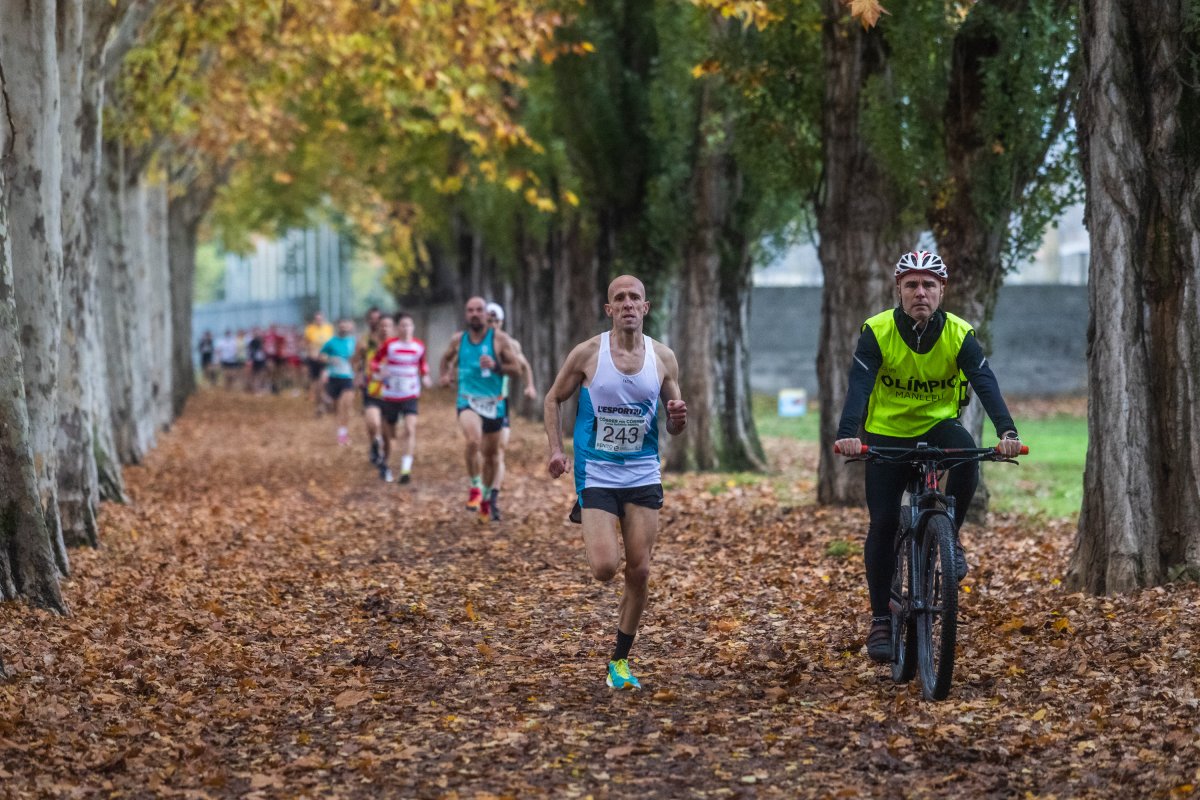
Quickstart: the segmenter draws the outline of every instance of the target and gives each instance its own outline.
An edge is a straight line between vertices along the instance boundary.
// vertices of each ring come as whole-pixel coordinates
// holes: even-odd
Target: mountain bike
[[[920,442],[914,448],[862,447],[862,455],[849,459],[894,464],[909,464],[913,469],[901,508],[900,525],[895,538],[896,558],[889,603],[892,621],[892,680],[907,683],[919,671],[924,698],[937,701],[947,697],[952,681],[957,633],[958,585],[955,563],[954,498],[940,491],[941,479],[951,469],[972,462],[990,461],[1019,463],[993,448],[936,448]],[[1020,455],[1028,454],[1028,447],[1021,446]]]

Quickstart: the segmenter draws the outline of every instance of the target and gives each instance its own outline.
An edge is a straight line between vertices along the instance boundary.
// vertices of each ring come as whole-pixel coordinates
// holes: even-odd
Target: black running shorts
[[[605,488],[595,487],[583,489],[569,516],[570,522],[582,524],[581,508],[595,508],[612,514],[623,519],[625,504],[631,504],[653,509],[661,509],[663,505],[663,490],[660,483],[626,488]]]
[[[491,434],[499,432],[507,423],[506,416],[501,418],[492,419],[480,417],[482,424],[482,433],[487,434]],[[456,409],[456,416],[461,414],[465,410],[469,410],[467,406],[461,406]]]
[[[332,401],[337,401],[343,392],[353,390],[353,378],[330,377],[325,386],[325,393]]]
[[[397,401],[382,399],[376,401],[381,411],[383,419],[390,425],[395,425],[401,415],[418,415],[418,398],[415,397]]]

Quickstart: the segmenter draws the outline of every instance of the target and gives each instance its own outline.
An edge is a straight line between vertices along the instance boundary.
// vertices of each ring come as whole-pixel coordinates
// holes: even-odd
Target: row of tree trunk
[[[102,124],[105,95],[113,90],[115,68],[152,9],[153,2],[98,3],[87,0],[0,0],[0,155],[0,356],[6,365],[0,383],[0,589],[6,599],[24,597],[37,606],[66,611],[57,580],[69,572],[68,546],[98,544],[97,513],[100,499],[124,500],[121,465],[139,462],[176,413],[172,341],[190,328],[190,304],[182,316],[171,294],[191,284],[171,280],[168,240],[169,201],[165,177],[148,152],[130,154],[120,143],[104,142]]]

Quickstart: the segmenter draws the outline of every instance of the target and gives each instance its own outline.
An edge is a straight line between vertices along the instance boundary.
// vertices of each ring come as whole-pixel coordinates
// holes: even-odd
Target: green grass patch
[[[739,473],[726,473],[719,482],[711,484],[707,487],[707,491],[712,495],[717,496],[737,487],[758,485],[763,479],[762,475],[755,473],[750,473],[743,472]]]
[[[1003,512],[1041,513],[1051,517],[1069,517],[1077,514],[1082,504],[1083,477],[1087,446],[1087,419],[1079,416],[1058,415],[1039,420],[1017,421],[1023,442],[1030,447],[1029,455],[1020,457],[1020,466],[998,463],[984,465],[984,475],[992,494],[992,509]]]
[[[827,544],[825,550],[825,556],[839,560],[843,560],[855,555],[861,554],[862,550],[858,544],[842,539],[834,539]]]
[[[752,410],[758,434],[763,437],[786,438],[794,438],[807,441],[817,441],[819,437],[819,415],[814,404],[810,403],[809,412],[802,417],[779,417],[778,412],[778,403],[776,395],[764,394],[755,394],[752,399]]]

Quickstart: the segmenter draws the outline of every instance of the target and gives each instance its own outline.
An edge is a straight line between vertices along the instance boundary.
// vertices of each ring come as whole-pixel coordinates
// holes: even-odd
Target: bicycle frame
[[[927,699],[945,699],[952,679],[957,623],[957,577],[946,573],[947,563],[953,563],[955,500],[940,489],[941,476],[955,467],[983,460],[1017,462],[992,448],[937,448],[919,442],[914,448],[879,448],[864,446],[859,460],[874,460],[911,467],[916,472],[907,481],[908,505],[903,507],[894,547],[896,563],[892,580],[892,676],[898,682],[910,681],[917,670],[912,661],[919,661],[923,693]],[[945,523],[931,524],[938,517],[945,518]],[[1020,454],[1028,453],[1028,447],[1020,447]]]

